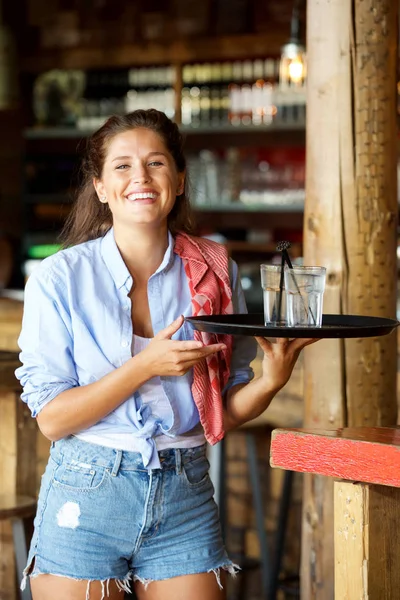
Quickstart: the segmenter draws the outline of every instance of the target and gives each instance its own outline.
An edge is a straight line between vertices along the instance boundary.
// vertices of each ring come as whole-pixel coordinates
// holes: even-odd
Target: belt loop
[[[181,450],[178,448],[176,448],[175,451],[176,469],[176,474],[179,475],[181,474],[182,470],[182,465]]]
[[[116,450],[116,456],[115,460],[111,473],[111,475],[115,477],[116,475],[117,477],[118,473],[122,459],[122,451],[120,450]]]

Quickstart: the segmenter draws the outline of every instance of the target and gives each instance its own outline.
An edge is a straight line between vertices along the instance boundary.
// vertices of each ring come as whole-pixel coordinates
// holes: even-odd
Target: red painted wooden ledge
[[[384,485],[396,487],[400,487],[400,428],[368,427],[357,427],[331,430],[307,429],[277,429],[272,432],[270,456],[271,466],[301,472],[308,472],[343,479]]]

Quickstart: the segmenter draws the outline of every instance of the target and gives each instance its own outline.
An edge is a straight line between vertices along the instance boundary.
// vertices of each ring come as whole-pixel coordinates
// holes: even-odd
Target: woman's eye
[[[129,165],[123,164],[116,167],[117,170],[126,170],[124,169],[128,168]]]
[[[149,166],[161,166],[164,164],[161,162],[157,161],[153,161],[149,163]]]

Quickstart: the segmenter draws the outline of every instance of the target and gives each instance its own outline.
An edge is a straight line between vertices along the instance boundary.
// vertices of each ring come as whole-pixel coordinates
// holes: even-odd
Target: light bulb
[[[298,43],[290,42],[283,47],[281,57],[279,79],[280,87],[299,87],[304,85],[306,74],[306,61],[305,48]]]
[[[288,70],[288,74],[291,81],[296,84],[301,82],[303,78],[304,72],[304,65],[301,59],[299,58],[293,60],[289,63]]]

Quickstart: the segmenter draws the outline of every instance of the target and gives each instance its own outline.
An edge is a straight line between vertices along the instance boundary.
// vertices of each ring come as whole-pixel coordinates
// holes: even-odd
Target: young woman
[[[208,469],[205,441],[216,443],[228,431],[261,414],[289,378],[301,349],[313,340],[280,341],[275,344],[256,338],[264,353],[262,376],[255,380],[249,366],[257,346],[252,338],[201,336],[184,323],[185,315],[246,312],[236,264],[228,259],[224,248],[216,243],[191,236],[190,212],[186,194],[185,163],[179,129],[162,112],[138,110],[123,117],[113,117],[89,139],[83,167],[83,184],[65,230],[65,249],[43,261],[27,282],[22,332],[19,339],[22,366],[16,371],[23,387],[22,398],[29,406],[43,434],[52,441],[49,462],[42,480],[34,531],[25,577],[29,576],[34,600],[120,600],[133,582],[138,600],[224,600],[224,574],[235,570],[224,549]]]

